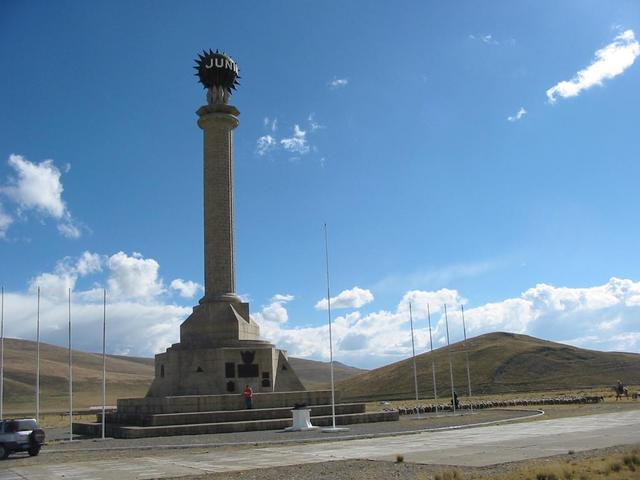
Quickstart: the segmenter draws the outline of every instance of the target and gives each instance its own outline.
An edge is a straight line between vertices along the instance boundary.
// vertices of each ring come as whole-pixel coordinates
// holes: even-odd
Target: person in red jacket
[[[248,385],[246,385],[244,390],[243,393],[245,401],[245,405],[247,409],[252,409],[253,405],[252,404],[253,391],[251,387]]]

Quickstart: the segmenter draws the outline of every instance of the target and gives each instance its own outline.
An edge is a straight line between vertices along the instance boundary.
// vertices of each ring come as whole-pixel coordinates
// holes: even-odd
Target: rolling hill
[[[522,335],[507,333],[490,333],[470,339],[465,343],[469,358],[473,394],[479,394],[555,390],[614,385],[619,378],[627,384],[640,384],[640,354],[592,351]],[[411,398],[414,394],[413,364],[411,358],[364,373],[347,380],[338,382],[336,387],[342,394],[342,400],[368,399],[390,399]],[[467,394],[467,375],[463,342],[416,356],[419,391],[422,398],[433,398],[432,359],[435,363],[437,390],[441,396],[450,396],[449,355],[452,359],[454,384],[458,394]]]
[[[619,378],[628,384],[640,384],[640,354],[592,351],[521,335],[506,333],[491,333],[467,340],[473,392],[477,394],[489,394],[566,389],[613,385]],[[335,376],[342,400],[411,398],[414,394],[412,361],[411,358],[370,371],[362,370],[334,362]],[[9,411],[32,411],[35,404],[36,343],[23,340],[5,339],[5,408]],[[461,342],[416,357],[421,398],[433,397],[431,363],[435,360],[438,391],[441,397],[450,395],[449,354],[452,358],[454,383],[459,394],[467,394],[467,384],[464,348]],[[153,359],[111,355],[107,359],[107,404],[115,405],[117,398],[137,397],[145,395],[153,375]],[[68,352],[66,348],[41,343],[41,407],[43,411],[64,410],[68,404]],[[101,404],[102,358],[100,354],[74,351],[74,406],[80,409]],[[290,357],[290,362],[308,389],[329,388],[329,363]]]
[[[35,407],[36,342],[6,338],[4,343],[5,375],[5,408],[9,411],[32,411]],[[154,359],[148,358],[108,355],[106,363],[107,371],[107,405],[115,405],[117,398],[144,397],[153,378]],[[68,405],[68,350],[63,347],[40,343],[40,363],[41,407],[42,411],[64,410]],[[74,406],[80,409],[102,404],[102,354],[73,351],[73,376]],[[328,388],[330,382],[329,363],[290,357],[290,363],[307,389],[319,389]],[[334,373],[337,380],[345,379],[366,371],[334,362]]]

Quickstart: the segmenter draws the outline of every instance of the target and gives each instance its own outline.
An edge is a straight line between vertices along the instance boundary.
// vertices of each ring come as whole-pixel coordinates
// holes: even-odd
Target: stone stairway
[[[292,408],[296,405],[304,404],[309,407],[312,423],[317,426],[327,426],[332,424],[330,391],[302,391],[298,392],[260,393],[254,395],[254,409],[244,409],[242,396],[236,395],[209,395],[132,399],[118,400],[118,407],[115,412],[106,414],[105,421],[106,435],[117,438],[137,438],[163,436],[207,434],[283,429],[292,425]],[[336,405],[336,425],[388,421],[398,421],[398,411],[386,412],[366,412],[364,403],[337,404]],[[93,436],[101,435],[101,414],[98,414],[96,423],[77,422],[72,425],[74,434]]]

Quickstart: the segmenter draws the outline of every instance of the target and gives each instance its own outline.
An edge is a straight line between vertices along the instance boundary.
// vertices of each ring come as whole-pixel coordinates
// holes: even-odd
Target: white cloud
[[[179,325],[191,312],[192,308],[166,304],[153,304],[114,299],[107,293],[106,321],[107,341],[107,352],[115,354],[125,354],[150,357],[162,351],[179,340]],[[73,293],[71,307],[73,335],[73,347],[80,350],[97,352],[101,350],[103,311],[101,291],[97,301],[87,301],[83,295]],[[36,301],[34,294],[5,292],[5,335],[15,338],[35,340]],[[68,308],[66,293],[63,298],[58,298],[42,295],[40,305],[41,326],[41,341],[66,346],[67,340]]]
[[[328,84],[331,89],[334,89],[343,88],[347,86],[349,82],[349,78],[333,78],[335,79],[331,80]]]
[[[110,293],[113,297],[118,298],[138,299],[142,300],[146,299],[150,299],[164,292],[163,280],[158,277],[159,264],[156,260],[149,258],[145,259],[140,253],[134,252],[131,257],[123,252],[119,252],[108,258],[107,264],[111,272],[110,277],[107,282]]]
[[[277,294],[272,297],[271,301],[274,302],[288,302],[293,301],[295,297],[293,295],[289,294]]]
[[[57,225],[58,231],[64,236],[68,238],[75,239],[79,238],[81,235],[81,231],[80,227],[74,219],[66,212],[64,220]]]
[[[256,142],[256,153],[260,156],[264,156],[280,148],[287,152],[301,155],[305,155],[312,151],[317,152],[317,147],[310,144],[307,132],[300,127],[300,124],[294,124],[292,136],[279,139],[275,136],[269,133],[258,138]],[[307,118],[310,132],[314,132],[325,127],[317,122],[313,113],[310,113]],[[269,128],[273,134],[278,128],[277,118],[272,120],[268,117],[264,117],[264,123],[265,127]],[[288,159],[292,162],[301,158],[297,155]]]
[[[270,119],[269,117],[265,117],[263,121],[264,126],[269,129],[273,132],[276,132],[278,129],[278,119],[276,118]]]
[[[75,268],[79,275],[83,276],[94,273],[102,271],[103,259],[99,254],[86,251],[79,257],[76,263]]]
[[[325,126],[318,123],[315,119],[315,115],[316,114],[312,113],[308,116],[309,127],[310,126],[312,132],[313,132],[320,129],[324,129],[326,127]]]
[[[76,260],[70,257],[66,257],[56,263],[53,272],[46,272],[39,275],[30,280],[29,285],[29,291],[33,293],[40,287],[41,292],[41,296],[54,300],[59,300],[67,298],[69,289],[74,290],[78,279],[87,275],[101,271],[104,260],[100,255],[86,251]]]
[[[601,49],[595,52],[595,58],[588,67],[577,72],[571,80],[560,82],[546,91],[549,103],[555,103],[558,97],[567,98],[577,96],[583,91],[597,85],[602,85],[603,81],[617,76],[621,74],[634,63],[636,58],[640,55],[640,45],[636,40],[633,30],[627,30],[615,37],[614,41]]]
[[[4,239],[6,237],[6,233],[9,227],[13,222],[13,218],[9,215],[4,212],[2,204],[0,204],[0,239]]]
[[[24,209],[35,209],[60,220],[66,212],[66,207],[62,199],[63,186],[60,180],[61,174],[60,170],[53,164],[53,160],[46,160],[38,164],[33,163],[21,156],[12,154],[9,158],[8,164],[15,170],[18,178],[10,179],[9,185],[3,187],[2,191]]]
[[[471,34],[467,37],[472,40],[478,40],[486,44],[493,45],[499,45],[499,42],[493,38],[492,34],[478,35],[478,36]]]
[[[332,309],[353,308],[359,308],[373,301],[374,297],[370,290],[359,288],[357,286],[349,290],[344,290],[335,297],[331,297],[331,305]],[[318,301],[314,307],[318,310],[327,310],[327,298]]]
[[[8,184],[0,188],[0,192],[15,202],[19,208],[19,212],[34,210],[44,215],[52,217],[59,221],[58,230],[64,236],[70,238],[77,238],[81,236],[81,230],[78,224],[72,217],[62,197],[64,189],[61,180],[61,172],[50,159],[36,164],[19,155],[11,154],[8,161],[9,166],[13,168],[16,174],[16,178],[9,178]],[[66,172],[70,168],[67,163]]]
[[[257,313],[253,316],[255,321],[260,325],[272,325],[280,325],[286,323],[288,320],[288,313],[284,305],[289,302],[294,300],[294,296],[287,294],[277,294],[272,297],[270,304],[263,306],[261,312]],[[262,335],[264,338],[264,333]]]
[[[295,123],[293,136],[289,138],[284,138],[280,140],[280,144],[282,145],[285,150],[301,154],[307,154],[310,150],[306,137],[306,132],[300,129],[299,125]]]
[[[603,285],[584,288],[555,287],[547,284],[540,284],[523,292],[520,296],[465,309],[465,318],[468,337],[495,331],[506,331],[525,334],[593,349],[640,352],[640,282],[613,278]],[[427,304],[430,308],[435,348],[447,343],[443,305],[447,303],[451,342],[462,340],[463,335],[460,306],[469,302],[454,289],[443,289],[435,291],[413,290],[406,293],[394,311],[381,310],[364,315],[357,311],[334,318],[333,335],[336,348],[335,355],[340,361],[363,367],[377,366],[405,358],[411,354],[411,340],[409,328],[409,302],[412,306],[417,350],[421,352],[429,349],[429,334],[427,318]],[[328,326],[323,323],[314,327],[291,328],[283,322],[269,321],[261,323],[263,337],[289,350],[289,355],[328,360]]]
[[[524,107],[520,107],[519,111],[514,115],[516,116],[509,116],[508,115],[507,120],[511,122],[515,122],[520,120],[528,113]]]
[[[265,155],[277,147],[277,142],[275,138],[268,134],[258,138],[257,141],[256,151],[258,155],[263,156]]]
[[[171,281],[170,288],[178,291],[181,297],[186,298],[193,298],[198,292],[203,291],[202,285],[192,281],[186,281],[182,279],[178,278]]]
[[[68,317],[68,289],[72,290],[72,317],[74,333],[74,347],[87,351],[98,351],[101,347],[103,285],[97,280],[88,291],[80,288],[80,279],[89,280],[102,273],[107,273],[107,348],[110,353],[150,356],[163,350],[179,339],[179,325],[191,314],[192,308],[168,304],[159,291],[163,290],[161,281],[158,277],[158,263],[152,259],[146,259],[136,253],[130,256],[120,252],[110,257],[86,251],[78,257],[65,257],[57,262],[52,272],[41,273],[29,282],[29,289],[26,293],[5,292],[5,334],[12,337],[33,339],[36,303],[35,294],[39,285],[41,293],[41,332],[43,341],[61,345],[66,344],[66,332]],[[184,280],[185,286],[194,283]]]

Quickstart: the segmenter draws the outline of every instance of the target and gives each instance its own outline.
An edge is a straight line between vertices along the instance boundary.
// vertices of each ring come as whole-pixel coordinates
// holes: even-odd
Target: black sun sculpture
[[[214,52],[210,49],[209,51],[203,50],[203,54],[199,54],[194,67],[197,71],[195,75],[199,77],[199,81],[203,84],[204,88],[211,89],[222,89],[226,95],[230,95],[237,85],[239,85],[238,80],[240,77],[238,67],[235,61],[223,52],[222,53],[217,50]]]

